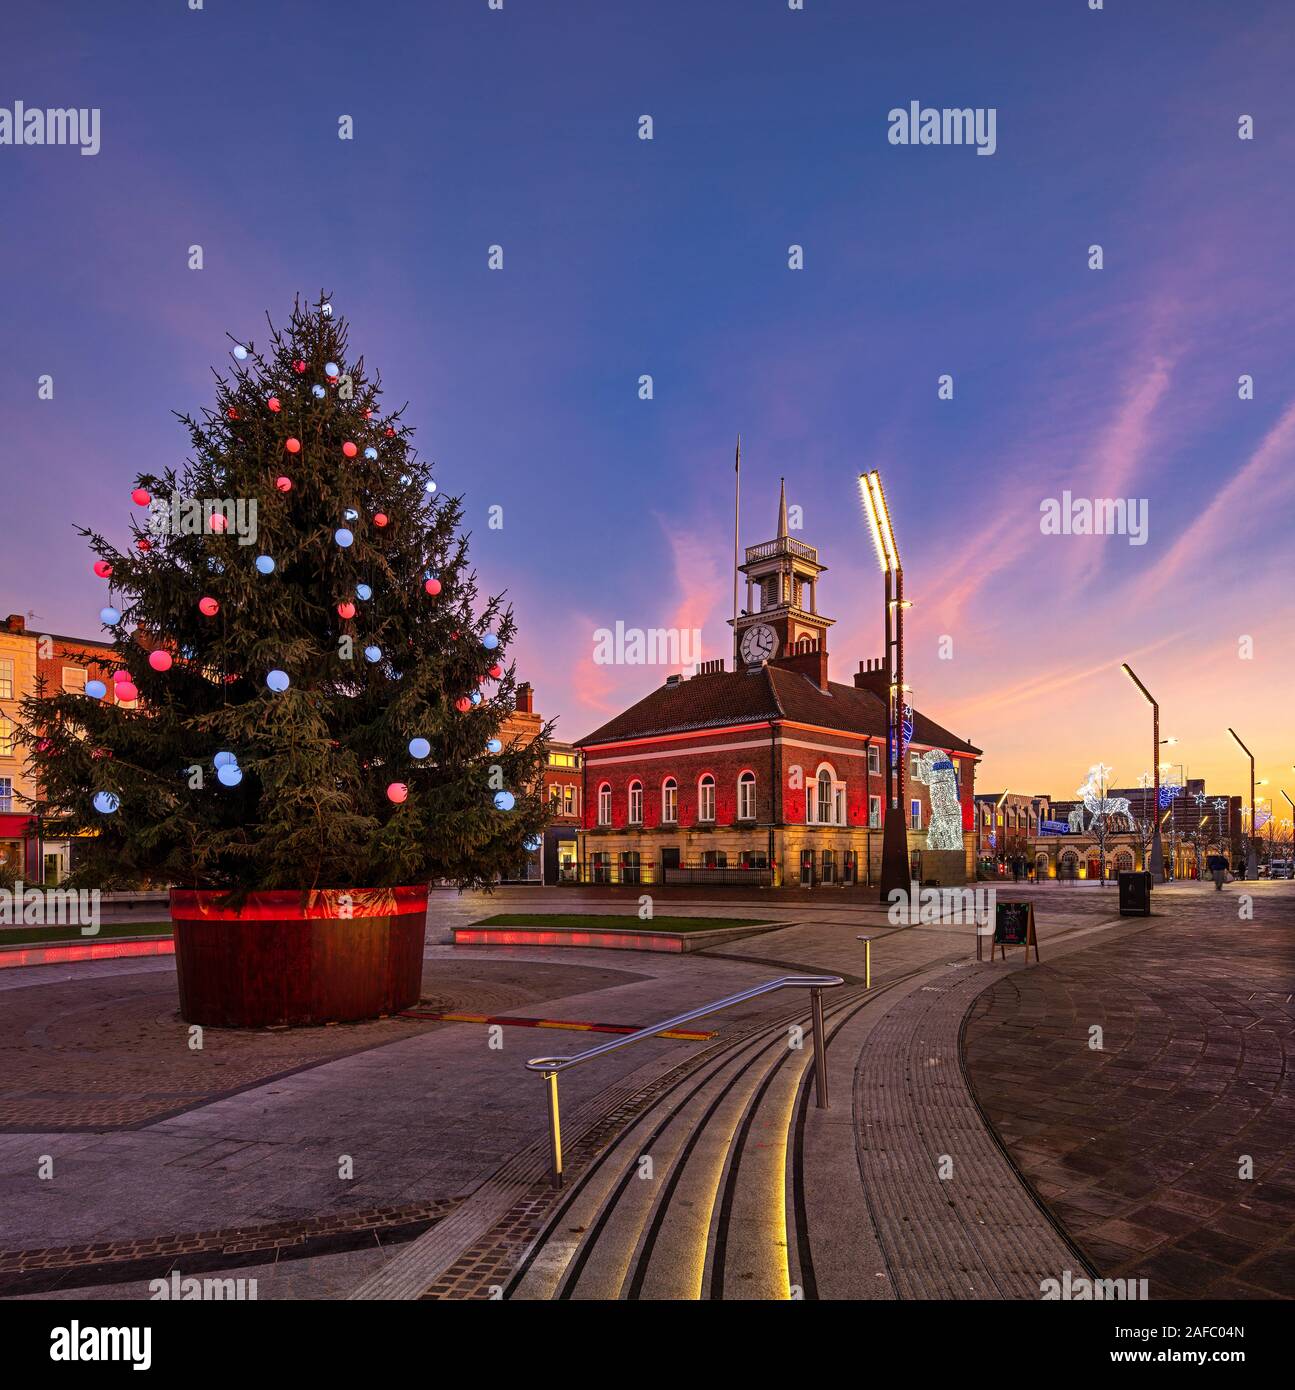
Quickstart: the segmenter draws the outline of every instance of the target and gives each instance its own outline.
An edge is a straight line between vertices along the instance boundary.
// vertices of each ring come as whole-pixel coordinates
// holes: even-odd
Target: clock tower
[[[833,621],[817,612],[817,580],[827,567],[818,562],[816,548],[788,536],[785,480],[781,480],[777,538],[745,549],[745,563],[738,568],[746,578],[746,607],[733,622],[736,671],[806,652],[826,652],[826,631]]]

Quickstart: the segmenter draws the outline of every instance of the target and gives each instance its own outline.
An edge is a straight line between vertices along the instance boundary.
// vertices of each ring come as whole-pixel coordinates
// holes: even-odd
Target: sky
[[[513,656],[561,738],[578,739],[662,682],[670,668],[594,664],[599,628],[700,628],[704,656],[731,658],[734,437],[742,433],[742,544],[774,536],[779,477],[828,570],[818,585],[836,680],[882,650],[881,580],[856,497],[859,470],[881,470],[906,573],[909,677],[917,706],[985,751],[977,786],[1069,797],[1099,759],[1127,786],[1152,763],[1149,709],[1118,666],[1128,660],[1159,701],[1167,756],[1218,791],[1243,792],[1247,764],[1225,730],[1231,724],[1256,754],[1262,796],[1295,791],[1292,518],[1295,514],[1294,121],[1288,97],[1295,10],[1282,0],[1227,6],[1199,0],[1010,0],[867,6],[842,0],[653,0],[652,4],[392,0],[360,10],[327,0],[153,0],[122,8],[72,0],[6,15],[0,105],[98,107],[101,149],[0,146],[5,539],[0,549],[0,606],[41,630],[96,636],[103,594],[75,525],[127,538],[133,477],[183,460],[186,440],[172,413],[208,405],[232,335],[264,341],[266,313],[283,323],[296,294],[327,292],[410,422],[444,492],[463,497],[482,587],[510,596],[521,628]],[[888,113],[911,104],[995,110],[996,149],[890,143]],[[1063,494],[1144,504],[1147,536],[1044,534],[1040,505]]]

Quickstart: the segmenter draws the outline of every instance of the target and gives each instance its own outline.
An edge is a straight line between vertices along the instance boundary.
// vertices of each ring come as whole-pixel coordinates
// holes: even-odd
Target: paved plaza
[[[506,889],[492,895],[433,894],[424,973],[424,1010],[639,1027],[787,973],[837,973],[846,983],[827,994],[829,1108],[816,1107],[804,990],[765,995],[697,1024],[714,1036],[694,1041],[649,1039],[561,1077],[567,1180],[560,1193],[549,1183],[543,1085],[525,1060],[587,1048],[588,1032],[398,1018],[312,1030],[206,1031],[197,1050],[177,1012],[173,962],[163,957],[17,969],[0,975],[0,1296],[135,1298],[167,1270],[257,1277],[259,1298],[1036,1298],[1048,1277],[1147,1278],[1151,1298],[1290,1296],[1295,1229],[1290,1072],[1295,884],[1158,888],[1151,918],[1120,918],[1113,888],[999,885],[1000,895],[1035,902],[1042,960],[978,961],[972,924],[892,926],[877,903],[835,895],[660,894],[659,913],[769,918],[779,929],[684,956],[577,948],[452,947],[449,928],[498,911],[635,913],[638,898],[571,890]],[[1238,916],[1242,892],[1253,898],[1253,921]]]

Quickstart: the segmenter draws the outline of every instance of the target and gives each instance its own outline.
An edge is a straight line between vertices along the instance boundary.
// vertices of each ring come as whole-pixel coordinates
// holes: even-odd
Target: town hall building
[[[773,887],[874,885],[879,882],[886,797],[888,675],[881,660],[862,661],[848,685],[829,677],[828,632],[834,621],[818,611],[818,588],[824,570],[816,548],[789,536],[784,488],[775,539],[745,549],[746,608],[734,621],[734,670],[723,660],[702,662],[692,676],[678,674],[575,745],[583,754],[584,817],[579,839],[581,881],[611,884],[747,884]],[[920,881],[952,886],[974,879],[974,774],[980,750],[914,709],[903,806],[912,876]]]

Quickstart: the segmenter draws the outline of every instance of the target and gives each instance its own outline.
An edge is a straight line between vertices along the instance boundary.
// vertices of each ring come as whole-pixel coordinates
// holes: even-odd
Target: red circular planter
[[[222,890],[170,890],[181,1014],[186,1021],[209,1026],[244,1027],[323,1024],[376,1018],[414,1005],[420,993],[428,888],[424,885],[383,889],[280,890],[250,893],[240,908],[221,907]]]

